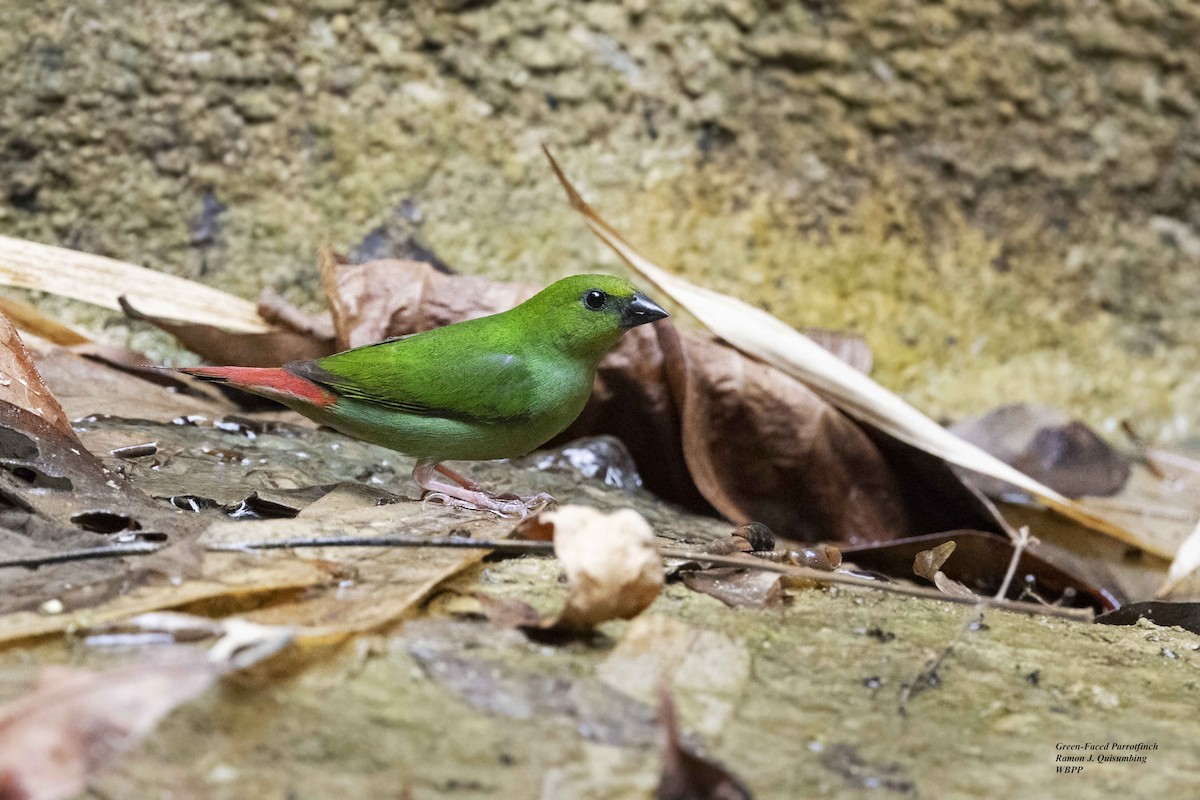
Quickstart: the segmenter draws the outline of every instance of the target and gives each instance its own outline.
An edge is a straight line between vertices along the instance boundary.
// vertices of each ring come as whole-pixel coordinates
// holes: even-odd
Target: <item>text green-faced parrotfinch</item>
[[[313,361],[294,362],[278,368],[218,367],[185,368],[180,371],[275,399],[307,417],[347,434],[418,458],[412,477],[429,498],[451,505],[522,517],[553,500],[547,495],[513,499],[493,495],[439,463],[445,460],[481,460],[516,457],[531,451],[565,429],[580,414],[591,393],[597,365],[629,328],[666,318],[668,313],[622,278],[600,275],[581,275],[560,280],[511,310],[405,337],[364,346]]]

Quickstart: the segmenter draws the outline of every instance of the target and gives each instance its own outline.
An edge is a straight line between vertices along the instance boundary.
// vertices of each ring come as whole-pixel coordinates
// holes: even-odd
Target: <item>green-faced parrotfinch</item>
[[[412,479],[426,492],[424,499],[522,517],[554,500],[545,494],[520,499],[492,494],[440,463],[445,460],[483,460],[516,457],[527,453],[559,434],[581,413],[591,393],[598,364],[630,328],[665,318],[668,313],[624,279],[602,275],[581,275],[559,280],[512,310],[362,347],[311,361],[293,362],[278,368],[220,367],[183,368],[182,372],[275,399],[307,417],[353,437],[417,457]]]

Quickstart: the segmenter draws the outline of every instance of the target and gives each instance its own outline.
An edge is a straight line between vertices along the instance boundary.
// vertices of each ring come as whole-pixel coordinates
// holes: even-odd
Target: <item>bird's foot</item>
[[[487,511],[500,517],[523,520],[557,501],[554,497],[546,493],[525,497],[509,494],[496,496],[481,490],[472,491],[468,490],[454,495],[442,491],[428,492],[422,497],[423,502],[436,502],[446,507],[473,510]]]
[[[431,459],[420,459],[413,469],[413,480],[426,491],[422,499],[426,502],[437,502],[447,507],[486,511],[504,518],[513,518],[523,520],[556,501],[550,494],[542,493],[524,498],[513,494],[496,495],[483,489],[476,483]],[[453,481],[448,482],[438,479],[434,473],[440,473]]]

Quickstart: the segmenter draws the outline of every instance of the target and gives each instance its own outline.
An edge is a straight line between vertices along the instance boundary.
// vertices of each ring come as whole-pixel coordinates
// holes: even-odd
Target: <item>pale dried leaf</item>
[[[865,374],[870,374],[873,368],[873,354],[865,338],[860,334],[846,331],[821,328],[807,327],[800,332],[857,370]]]
[[[1170,555],[1135,533],[1090,512],[1056,492],[951,433],[923,413],[774,316],[743,301],[695,285],[655,265],[628,242],[582,199],[551,156],[551,164],[567,193],[571,206],[583,217],[589,228],[639,275],[655,284],[719,337],[739,349],[774,366],[821,392],[843,411],[908,444],[964,468],[1006,481],[1033,495],[1049,507],[1088,528],[1162,556]]]
[[[961,597],[972,597],[976,595],[961,582],[950,578],[943,572],[937,571],[934,575],[932,580],[937,588],[944,593],[949,595]]]
[[[47,316],[33,306],[6,296],[0,295],[0,310],[18,329],[38,337],[50,343],[62,346],[71,346],[90,343],[91,339],[86,335]]]
[[[271,327],[262,319],[253,303],[215,288],[163,272],[104,257],[23,240],[0,236],[0,285],[4,285],[47,292],[116,310],[120,307],[117,299],[123,295],[148,314],[187,322],[214,325],[241,332],[266,332]]]
[[[650,605],[658,595],[664,583],[663,565],[654,542],[653,530],[642,516],[630,508],[607,514],[591,507],[568,505],[540,515],[555,527],[554,538],[555,552],[566,572],[569,594],[566,605],[553,624],[554,628],[577,630],[590,628],[604,621],[632,618]]]
[[[1167,577],[1157,594],[1160,599],[1181,600],[1200,600],[1200,523],[1179,548],[1169,568]]]

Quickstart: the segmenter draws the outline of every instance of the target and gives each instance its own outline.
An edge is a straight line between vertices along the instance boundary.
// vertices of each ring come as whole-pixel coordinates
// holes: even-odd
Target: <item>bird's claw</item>
[[[555,498],[547,493],[541,493],[525,498],[513,495],[494,496],[480,492],[479,497],[469,500],[452,496],[444,492],[427,492],[422,498],[422,502],[437,502],[445,507],[490,512],[501,518],[523,520],[556,502]]]

